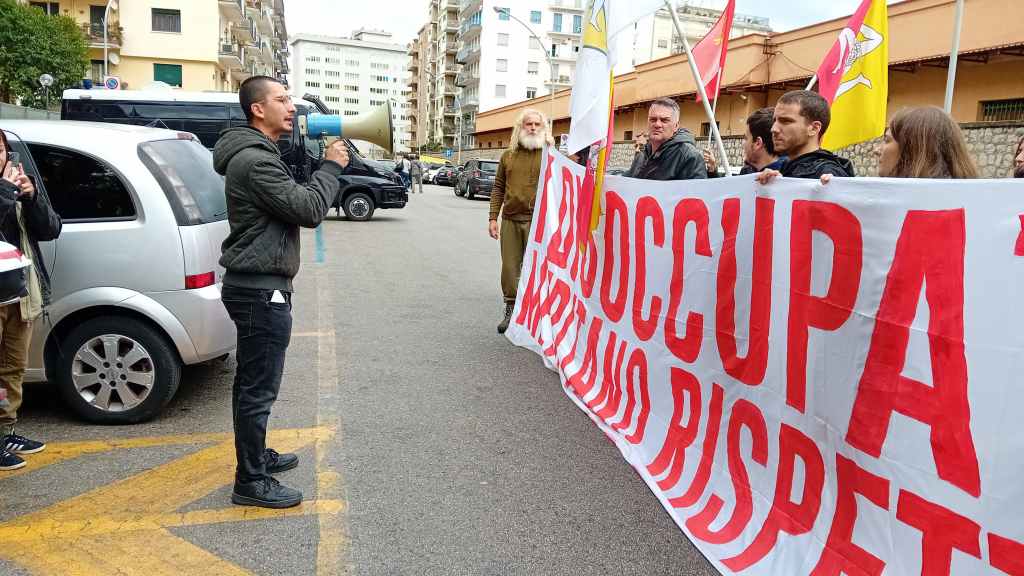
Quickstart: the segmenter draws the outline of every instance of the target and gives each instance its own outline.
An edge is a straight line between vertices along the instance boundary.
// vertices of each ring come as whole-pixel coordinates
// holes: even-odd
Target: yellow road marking
[[[317,425],[335,430],[332,446],[323,438],[315,443],[318,499],[345,500],[343,478],[330,468],[325,460],[330,448],[339,449],[341,445],[340,434],[340,419],[337,412],[338,380],[335,344],[332,277],[323,265],[316,268],[318,334],[322,335],[318,341],[318,356],[319,388],[317,414]],[[320,515],[318,519],[320,531],[317,549],[317,576],[331,576],[339,574],[351,574],[353,570],[347,561],[343,561],[349,539],[344,518],[339,515]]]
[[[242,575],[248,572],[170,533],[169,528],[226,522],[239,522],[302,515],[335,516],[345,508],[338,500],[311,502],[299,508],[286,510],[236,509],[176,512],[181,508],[233,482],[235,460],[233,443],[228,435],[220,435],[224,440],[214,446],[40,510],[0,524],[0,556],[13,561],[39,576],[96,576],[114,574],[129,576],[158,576],[184,574],[201,574],[205,576]],[[331,437],[332,431],[325,428],[270,431],[267,441],[283,451],[294,451]],[[179,444],[184,436],[163,439],[137,439],[117,442],[117,448]],[[98,451],[103,443],[79,443],[62,446],[60,452],[67,457]],[[208,440],[218,435],[204,435]]]

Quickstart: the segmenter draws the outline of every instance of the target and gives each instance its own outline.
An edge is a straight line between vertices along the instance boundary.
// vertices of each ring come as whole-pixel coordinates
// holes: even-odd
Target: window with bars
[[[979,121],[986,122],[1011,121],[1024,121],[1024,98],[993,101],[981,101],[980,108]]]
[[[152,31],[157,32],[162,32],[181,33],[181,11],[168,9],[152,8]]]
[[[59,15],[60,11],[59,2],[30,2],[31,6],[42,10],[49,15]]]
[[[709,137],[711,133],[710,123],[704,121],[701,126],[700,137],[705,138]],[[720,128],[720,121],[716,121],[716,127]]]

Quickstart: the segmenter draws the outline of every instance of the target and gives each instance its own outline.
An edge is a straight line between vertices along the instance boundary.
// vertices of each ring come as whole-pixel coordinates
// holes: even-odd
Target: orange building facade
[[[953,111],[954,116],[960,123],[1024,123],[1024,0],[971,0],[966,2]],[[725,81],[716,116],[723,136],[742,136],[747,115],[762,107],[771,106],[784,92],[805,87],[849,17],[845,17],[770,36],[755,34],[732,40],[725,71]],[[889,115],[905,107],[943,104],[954,19],[955,0],[908,0],[889,6],[890,58]],[[699,135],[706,134],[709,128],[703,107],[695,102],[696,86],[684,55],[676,55],[636,66],[635,70],[615,78],[615,141],[628,140],[646,129],[646,111],[650,101],[663,96],[674,97],[681,105],[681,125]],[[568,133],[570,90],[557,93],[553,103],[545,96],[479,114],[476,123],[476,140],[481,152],[508,147],[513,119],[523,108],[536,107],[555,118],[554,135]]]

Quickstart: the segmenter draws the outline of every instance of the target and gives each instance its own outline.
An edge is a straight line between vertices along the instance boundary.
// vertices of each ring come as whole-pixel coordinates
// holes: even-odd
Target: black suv
[[[472,199],[478,195],[490,197],[494,182],[499,162],[491,160],[471,160],[465,163],[455,187],[456,195]]]

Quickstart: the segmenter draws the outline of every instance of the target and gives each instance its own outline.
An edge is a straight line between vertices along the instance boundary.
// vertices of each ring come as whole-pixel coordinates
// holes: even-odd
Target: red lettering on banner
[[[699,354],[703,337],[703,315],[690,310],[686,319],[685,337],[680,338],[678,330],[678,318],[683,296],[685,268],[684,264],[685,234],[689,223],[694,222],[696,226],[695,253],[707,257],[712,257],[708,230],[709,218],[707,206],[701,199],[683,199],[676,206],[673,217],[673,238],[672,242],[673,260],[673,268],[670,286],[670,300],[665,327],[665,342],[667,347],[677,358],[687,363],[693,363]]]
[[[862,240],[860,223],[852,212],[836,204],[818,201],[795,200],[792,207],[791,242],[790,296],[787,351],[787,403],[802,413],[805,409],[808,332],[810,327],[833,332],[843,325],[850,315],[855,304],[862,270]],[[833,244],[832,268],[828,290],[824,297],[811,296],[812,232],[816,230],[829,236]]]
[[[1019,233],[1015,248],[1014,254],[1017,256],[1024,256],[1024,213],[1018,217],[1020,218],[1021,232]]]
[[[649,473],[653,476],[659,476],[671,467],[669,474],[657,483],[660,489],[666,492],[679,482],[685,463],[685,452],[693,443],[697,437],[701,414],[701,385],[695,376],[681,368],[672,367],[671,372],[671,383],[673,403],[673,411],[666,438],[659,453],[647,467]]]
[[[579,302],[575,295],[572,295],[572,302],[569,306],[569,314],[551,345],[545,352],[548,356],[555,356],[557,349],[564,340],[571,328],[578,323],[575,320],[575,312],[578,306]]]
[[[990,562],[992,566],[1012,576],[1024,576],[1024,545],[1016,541],[994,534],[988,534],[988,543]]]
[[[642,341],[650,340],[655,332],[661,315],[662,299],[656,295],[651,297],[650,312],[646,320],[643,316],[646,290],[646,277],[647,273],[646,258],[647,245],[646,238],[646,220],[651,220],[653,232],[652,243],[658,247],[664,246],[665,230],[665,223],[663,209],[655,198],[646,196],[639,199],[637,205],[635,219],[636,274],[634,282],[633,313],[633,325],[636,336]]]
[[[626,436],[625,440],[633,444],[640,444],[644,437],[651,406],[649,398],[648,383],[648,367],[646,355],[642,349],[636,347],[631,354],[627,367],[627,381],[628,389],[627,403],[623,418],[611,427],[616,431],[625,431],[631,423],[634,409],[638,397],[640,409],[638,416],[636,429],[633,434]],[[636,384],[636,390],[634,394],[633,385],[634,380]],[[635,373],[637,378],[632,378]]]
[[[737,273],[736,240],[740,216],[740,200],[734,198],[725,200],[721,221],[724,235],[718,269],[716,319],[716,342],[725,371],[734,378],[749,385],[759,385],[764,379],[768,360],[772,278],[774,199],[757,197],[754,230],[752,284],[751,288],[747,355],[743,358],[738,358],[735,326],[736,306],[735,294]]]
[[[694,505],[704,493],[709,482],[715,457],[723,412],[724,396],[724,389],[715,382],[712,387],[712,395],[709,408],[709,417],[706,426],[701,458],[696,472],[686,493],[681,496],[669,500],[669,504],[677,508],[684,508]]]
[[[909,211],[903,225],[876,318],[875,326],[846,437],[849,444],[876,458],[880,456],[893,412],[899,412],[931,427],[930,441],[938,476],[975,497],[980,497],[980,472],[970,428],[970,412],[964,338],[964,299],[965,215],[963,209],[943,211]],[[923,283],[929,310],[928,334],[933,382],[931,386],[902,375],[906,357],[910,327],[915,317]]]
[[[610,331],[608,342],[605,349],[603,377],[599,393],[586,405],[607,423],[608,418],[617,413],[622,392],[621,379],[621,372],[625,358],[627,343],[624,339],[619,346],[617,332]],[[597,407],[605,404],[600,411],[596,411]]]
[[[542,285],[547,282],[549,274],[547,261],[544,259],[538,274],[537,262],[540,257],[538,250],[530,249],[529,253],[533,256],[529,275],[525,291],[520,298],[521,299],[519,313],[515,319],[515,323],[521,326],[526,326],[535,338],[538,324]]]
[[[604,239],[605,248],[604,255],[604,265],[601,280],[601,304],[607,318],[613,322],[618,322],[623,315],[628,294],[628,289],[630,266],[629,244],[630,240],[628,232],[629,224],[626,205],[620,196],[610,191],[606,191],[605,198],[606,214],[605,218]],[[614,300],[611,296],[613,267],[617,260],[619,262],[618,293]],[[619,241],[617,249],[614,240],[615,223],[619,223]]]
[[[734,572],[740,572],[759,562],[776,546],[781,531],[791,535],[800,535],[810,531],[819,513],[824,482],[824,460],[815,442],[797,429],[783,423],[780,428],[779,437],[780,455],[772,507],[762,527],[750,545],[739,555],[722,562]],[[795,464],[798,457],[802,461],[804,473],[803,492],[799,503],[791,501]]]
[[[586,312],[586,307],[583,301],[577,299],[575,309],[575,324],[576,330],[575,335],[575,339],[568,355],[566,355],[558,365],[564,375],[568,366],[575,359],[580,340],[582,330],[587,318]]]
[[[547,258],[553,266],[564,269],[566,268],[570,251],[575,249],[574,244],[574,228],[571,222],[572,218],[566,219],[567,215],[573,214],[575,191],[573,186],[574,178],[568,167],[562,167],[562,195],[558,217],[558,224],[548,244]],[[565,232],[563,241],[563,228]]]
[[[920,530],[922,534],[922,576],[948,576],[951,570],[952,552],[954,548],[980,559],[981,553],[979,540],[980,526],[976,523],[939,505],[928,501],[906,490],[900,490],[897,508],[897,519]]]
[[[862,495],[877,506],[885,510],[889,510],[889,482],[884,478],[875,475],[861,468],[852,460],[837,453],[837,501],[832,523],[828,537],[820,558],[810,576],[839,576],[844,573],[850,575],[879,576],[886,565],[883,561],[852,542],[852,537],[858,512],[857,507],[856,495]]]
[[[590,298],[593,292],[599,259],[598,257],[594,235],[590,234],[587,238],[587,244],[585,253],[583,255],[581,265],[583,268],[583,275],[581,279],[582,289],[584,298]]]
[[[555,278],[553,287],[544,299],[536,312],[536,326],[533,331],[538,344],[542,347],[545,345],[543,335],[538,329],[543,318],[548,317],[550,323],[553,327],[558,323],[569,304],[571,300],[571,288],[569,284],[563,280]],[[558,302],[558,306],[552,316],[552,308],[556,299]]]
[[[721,544],[733,541],[740,535],[751,519],[753,508],[751,489],[747,472],[740,452],[741,428],[746,427],[752,435],[751,459],[762,466],[767,466],[768,448],[766,425],[763,415],[756,405],[740,398],[733,406],[727,437],[729,469],[734,489],[736,500],[732,516],[722,528],[716,531],[711,531],[710,526],[716,519],[724,504],[724,500],[715,494],[711,495],[704,509],[686,521],[687,528],[699,539],[714,544]]]
[[[544,185],[539,208],[539,212],[538,225],[535,230],[534,237],[534,242],[539,243],[542,241],[545,227],[546,215],[548,203],[548,192],[552,177],[552,168],[555,158],[553,154],[549,154],[547,158],[544,177]]]
[[[566,380],[566,386],[572,390],[579,398],[583,398],[594,387],[599,370],[599,363],[597,350],[603,326],[603,319],[595,315],[590,324],[586,346],[580,369]]]

